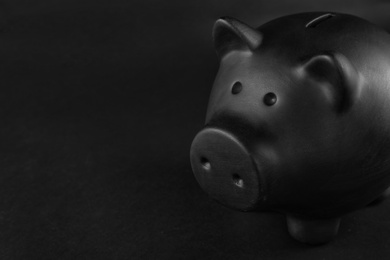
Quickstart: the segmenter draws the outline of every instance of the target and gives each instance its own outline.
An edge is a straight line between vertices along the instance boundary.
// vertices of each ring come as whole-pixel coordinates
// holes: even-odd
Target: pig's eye
[[[268,105],[266,106],[271,106],[275,104],[277,101],[277,97],[274,93],[270,92],[266,94],[263,99],[264,104]]]

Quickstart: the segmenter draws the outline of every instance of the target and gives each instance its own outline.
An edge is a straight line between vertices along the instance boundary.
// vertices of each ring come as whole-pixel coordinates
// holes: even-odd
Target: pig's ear
[[[361,87],[361,76],[353,65],[344,55],[337,53],[328,53],[326,54],[318,55],[313,57],[303,64],[303,68],[304,76],[308,79],[318,83],[320,90],[324,92],[325,96],[331,104],[333,104],[336,111],[341,112],[348,110],[352,106],[359,96]]]
[[[261,33],[255,29],[233,18],[227,17],[222,17],[215,22],[213,29],[213,36],[214,44],[217,54],[221,59],[224,55],[233,50],[246,50],[244,49],[254,50],[260,46],[263,37]]]

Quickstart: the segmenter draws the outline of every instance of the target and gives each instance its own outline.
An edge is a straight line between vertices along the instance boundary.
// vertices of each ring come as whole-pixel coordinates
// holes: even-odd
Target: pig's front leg
[[[369,202],[368,206],[374,206],[382,202],[387,198],[390,196],[390,187],[386,189],[380,196],[370,203]]]
[[[324,219],[307,219],[291,215],[287,215],[287,224],[288,230],[291,236],[296,239],[302,242],[309,244],[321,244],[326,243],[333,239],[337,234],[339,227],[340,222],[340,218]]]

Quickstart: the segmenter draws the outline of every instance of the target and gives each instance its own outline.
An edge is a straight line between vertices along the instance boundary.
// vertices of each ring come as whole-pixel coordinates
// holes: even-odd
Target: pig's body
[[[198,134],[193,143],[191,153],[191,161],[195,175],[201,186],[214,198],[226,205],[241,210],[279,211],[287,214],[289,231],[296,238],[307,243],[320,243],[328,241],[337,231],[340,216],[363,206],[379,197],[390,185],[390,35],[364,20],[350,15],[318,13],[305,13],[280,18],[263,25],[255,30],[231,18],[218,19],[214,28],[214,40],[221,63],[210,98],[206,119],[206,127]]]

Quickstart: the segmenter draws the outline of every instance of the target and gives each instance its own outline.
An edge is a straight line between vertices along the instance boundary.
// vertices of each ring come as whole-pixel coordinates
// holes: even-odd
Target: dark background
[[[390,30],[390,5],[383,1],[216,1],[133,1],[117,0],[105,1],[47,0],[41,1],[7,0],[0,3],[0,259],[390,259],[390,201],[349,214],[343,218],[338,237],[327,245],[316,247],[307,246],[294,241],[287,233],[284,216],[273,213],[241,213],[224,208],[207,197],[200,188],[193,177],[189,161],[189,149],[192,139],[203,123],[209,92],[219,64],[212,46],[211,31],[213,23],[219,16],[230,15],[255,26],[282,15],[306,11],[338,11],[358,15]]]

